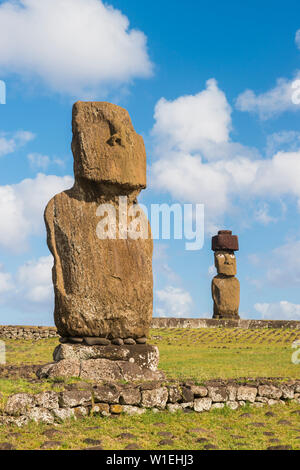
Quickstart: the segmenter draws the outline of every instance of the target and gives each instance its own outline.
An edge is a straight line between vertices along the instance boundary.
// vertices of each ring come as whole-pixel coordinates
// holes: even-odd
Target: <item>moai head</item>
[[[236,258],[234,252],[239,249],[238,242],[238,237],[233,235],[231,231],[222,230],[218,232],[218,235],[212,238],[212,249],[215,253],[215,266],[217,270],[218,274],[229,276],[235,276],[237,271],[236,262]]]
[[[74,157],[74,169],[75,179],[83,178],[95,182],[112,184],[130,190],[146,188],[146,153],[143,138],[135,132],[128,113],[125,109],[107,102],[79,102],[73,105],[72,132],[73,130],[72,150]]]

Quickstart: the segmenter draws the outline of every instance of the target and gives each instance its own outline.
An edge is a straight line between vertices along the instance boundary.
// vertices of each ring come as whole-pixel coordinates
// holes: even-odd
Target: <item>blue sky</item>
[[[212,315],[210,285],[213,274],[213,254],[210,249],[211,236],[220,228],[232,229],[239,236],[240,250],[237,256],[238,274],[241,284],[241,316],[245,318],[269,318],[300,319],[299,287],[300,283],[300,149],[299,106],[292,101],[292,83],[300,77],[299,2],[287,0],[283,6],[274,6],[274,2],[250,2],[154,1],[150,4],[134,0],[103,3],[99,0],[25,0],[0,2],[0,79],[5,81],[7,89],[6,104],[0,107],[0,324],[53,324],[53,296],[50,273],[52,260],[46,245],[42,213],[47,202],[54,194],[72,185],[71,122],[71,106],[78,98],[111,101],[129,110],[135,128],[145,139],[148,163],[148,187],[139,200],[148,206],[152,203],[205,203],[205,244],[201,251],[185,251],[185,241],[155,241],[154,263],[154,315],[195,317]]]

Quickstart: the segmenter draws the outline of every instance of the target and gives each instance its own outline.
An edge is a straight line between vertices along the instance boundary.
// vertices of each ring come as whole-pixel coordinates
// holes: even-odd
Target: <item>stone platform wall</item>
[[[9,339],[30,339],[37,340],[54,337],[58,337],[56,327],[29,326],[19,326],[15,325],[13,326],[0,326],[0,338]]]
[[[226,406],[233,410],[239,409],[248,403],[254,407],[262,407],[266,405],[285,404],[290,401],[300,403],[300,381],[291,381],[284,383],[278,383],[268,380],[253,380],[242,383],[217,381],[200,386],[191,382],[166,384],[162,382],[151,382],[138,385],[133,383],[124,385],[113,383],[102,385],[93,385],[86,383],[68,385],[63,392],[46,391],[35,395],[23,393],[16,394],[9,397],[4,407],[4,411],[0,418],[0,425],[15,424],[19,426],[25,425],[31,421],[42,422],[50,424],[63,421],[69,418],[77,418],[96,414],[107,416],[124,413],[131,415],[142,414],[148,409],[158,412],[164,410],[171,412],[176,412],[180,410],[184,412],[205,412]]]
[[[251,329],[262,328],[283,328],[300,329],[300,321],[274,320],[250,320],[242,319],[238,320],[222,319],[186,318],[153,318],[152,323],[152,328],[217,328],[221,327],[232,328]]]
[[[253,329],[262,328],[283,328],[300,329],[300,321],[272,320],[247,320],[243,319],[237,320],[223,320],[196,318],[153,318],[151,327],[155,329],[162,328],[217,328],[221,327],[232,328]],[[32,339],[36,340],[58,336],[57,331],[55,327],[27,326],[0,326],[0,338],[17,339]]]

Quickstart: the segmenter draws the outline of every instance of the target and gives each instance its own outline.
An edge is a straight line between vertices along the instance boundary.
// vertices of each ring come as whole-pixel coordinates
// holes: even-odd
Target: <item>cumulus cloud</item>
[[[285,320],[300,320],[300,304],[294,304],[290,302],[286,301],[279,301],[281,302],[269,303],[258,303],[254,305],[254,309],[261,314],[262,319]]]
[[[274,154],[279,151],[293,151],[293,152],[298,150],[300,146],[300,132],[294,131],[280,131],[267,136],[266,154],[269,156],[275,155]]]
[[[37,303],[50,303],[53,299],[53,292],[51,271],[53,264],[53,257],[51,255],[46,257],[42,257],[37,260],[32,260],[21,266],[18,271],[17,278],[18,294],[30,302]]]
[[[69,176],[60,177],[53,175],[45,175],[41,173],[33,179],[25,179],[17,184],[0,186],[0,219],[5,220],[5,224],[1,224],[0,231],[0,246],[7,248],[15,252],[21,251],[27,248],[28,238],[32,235],[41,233],[44,229],[43,216],[43,212],[49,200],[56,194],[72,186],[73,182],[73,178]]]
[[[190,95],[182,96],[172,101],[162,98],[156,103],[154,117],[156,121],[153,130],[153,135],[159,139],[160,145],[164,143],[175,150],[186,152],[193,152],[202,149],[205,144],[209,145],[210,142],[219,143],[223,143],[229,141],[229,133],[231,129],[231,109],[223,92],[218,88],[216,80],[211,79],[206,82],[206,89],[195,95]]]
[[[14,74],[27,79],[36,78],[53,91],[82,97],[104,95],[111,87],[129,82],[136,77],[148,77],[152,72],[152,66],[147,51],[146,38],[143,32],[130,28],[128,18],[118,10],[100,0],[8,0],[0,5],[0,67],[1,75]]]
[[[205,90],[196,95],[177,99],[172,102],[160,100],[155,108],[155,124],[153,130],[155,141],[154,154],[156,158],[151,169],[151,186],[161,191],[170,193],[174,199],[183,202],[205,204],[206,231],[211,232],[219,228],[224,216],[238,207],[237,202],[262,199],[253,215],[253,220],[266,224],[276,220],[269,212],[269,207],[265,200],[279,199],[287,195],[293,195],[296,201],[300,199],[300,182],[298,176],[300,172],[300,151],[279,151],[270,158],[263,158],[256,152],[230,141],[231,120],[230,115],[231,111],[223,93],[219,91],[217,83],[210,79]],[[204,120],[207,115],[209,124]],[[205,99],[200,98],[204,95]]]
[[[156,290],[156,295],[158,306],[156,309],[156,312],[159,317],[184,317],[188,318],[191,314],[191,309],[193,302],[190,293],[179,287],[168,286],[161,290]]]
[[[41,153],[31,153],[27,155],[27,158],[32,169],[35,170],[41,170],[45,171],[49,166],[54,166],[54,165],[62,167],[64,166],[64,161],[60,159],[56,158],[52,159],[49,156],[40,154]]]
[[[19,148],[23,146],[27,143],[35,138],[34,134],[28,131],[21,130],[14,133],[10,133],[0,132],[0,157],[14,152]]]
[[[300,240],[294,240],[276,248],[268,257],[266,261],[267,271],[267,280],[276,287],[292,287],[300,286],[300,265],[299,261],[300,257]]]
[[[4,271],[2,265],[0,265],[0,294],[2,294],[4,293],[12,290],[14,286],[11,274]]]
[[[275,222],[278,220],[274,217],[270,216],[269,211],[269,205],[266,203],[262,203],[259,208],[255,211],[254,215],[255,219],[264,225],[267,225],[271,223],[271,222]]]
[[[275,87],[263,93],[257,94],[252,90],[248,89],[239,95],[236,100],[236,108],[241,111],[251,112],[258,115],[260,119],[265,120],[286,111],[299,111],[299,104],[295,103],[294,97],[297,92],[293,86],[294,86],[295,81],[300,79],[300,72],[298,71],[293,80],[291,80],[284,78],[279,78],[276,83]]]

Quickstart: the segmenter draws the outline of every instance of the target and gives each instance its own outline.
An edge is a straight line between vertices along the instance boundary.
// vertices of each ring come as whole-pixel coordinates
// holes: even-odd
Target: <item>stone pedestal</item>
[[[88,346],[84,344],[74,344],[67,343],[59,345],[54,351],[53,358],[55,362],[41,367],[37,373],[38,378],[71,377],[76,377],[97,382],[106,381],[117,381],[124,380],[129,381],[160,380],[164,378],[163,373],[157,370],[159,359],[159,352],[157,347],[145,344],[143,345],[127,345],[117,346],[113,345],[103,346]]]

